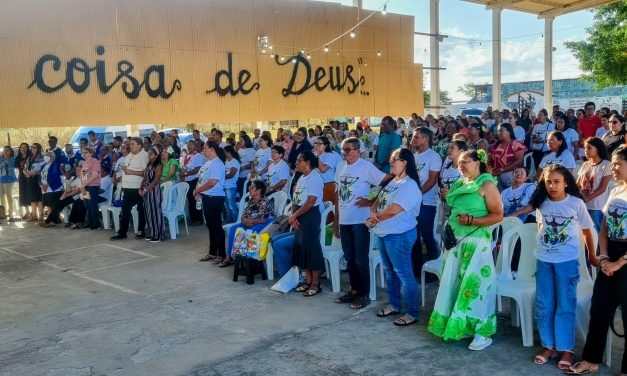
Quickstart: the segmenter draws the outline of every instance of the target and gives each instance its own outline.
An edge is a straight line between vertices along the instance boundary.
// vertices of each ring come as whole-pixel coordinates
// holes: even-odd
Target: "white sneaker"
[[[480,335],[475,335],[474,339],[473,340],[469,346],[469,350],[478,351],[482,350],[486,348],[492,344],[492,340],[491,338],[487,338]]]

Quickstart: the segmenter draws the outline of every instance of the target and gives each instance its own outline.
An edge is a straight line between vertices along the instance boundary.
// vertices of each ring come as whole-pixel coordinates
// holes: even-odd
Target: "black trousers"
[[[225,196],[213,196],[201,195],[202,199],[203,211],[205,220],[209,233],[209,254],[221,257],[226,257],[225,238],[225,233],[222,227],[222,213],[223,215]]]
[[[63,209],[67,206],[73,203],[74,201],[72,197],[67,197],[62,200],[57,200],[54,205],[52,210],[48,215],[48,216],[45,221],[49,223],[52,222],[58,223],[60,222],[60,218],[59,216]],[[69,219],[68,217],[68,221],[69,223]],[[59,197],[60,199],[60,194]]]
[[[187,194],[188,208],[191,222],[200,222],[202,218],[202,210],[196,210],[196,201],[193,193],[198,183],[198,179],[193,179],[195,180],[188,181],[189,187]]]
[[[122,207],[121,212],[120,227],[118,231],[118,235],[126,236],[128,231],[132,207],[137,205],[138,215],[138,228],[141,234],[145,234],[145,214],[143,202],[143,198],[139,194],[139,189],[123,188],[122,195]]]
[[[609,277],[601,272],[599,272],[595,281],[590,312],[590,322],[586,341],[582,355],[582,359],[593,363],[601,363],[606,344],[609,326],[614,319],[616,309],[620,304],[622,307],[622,317],[623,327],[621,332],[621,329],[616,328],[619,333],[624,333],[627,321],[627,266],[623,266],[621,269]],[[610,257],[610,261],[615,261],[624,254],[627,247],[627,243],[623,242],[614,242],[608,240],[608,254]],[[624,350],[622,358],[621,373],[627,374],[627,350]],[[624,348],[627,348],[627,337],[624,337],[625,344]]]
[[[43,194],[43,202],[44,206],[47,206],[51,208],[51,210],[48,216],[45,221],[49,223],[52,222],[56,223],[60,223],[59,215],[60,211],[55,213],[55,207],[59,205],[60,199],[63,192],[59,191],[57,192],[51,192]]]
[[[367,227],[363,224],[354,224],[350,225],[340,225],[340,238],[345,260],[346,258],[351,288],[351,290],[357,292],[358,296],[368,297],[370,293],[369,247],[370,245],[370,234]]]

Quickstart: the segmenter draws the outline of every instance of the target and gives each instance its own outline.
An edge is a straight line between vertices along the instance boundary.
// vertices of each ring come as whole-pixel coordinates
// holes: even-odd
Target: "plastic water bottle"
[[[196,203],[196,210],[202,210],[202,204],[201,200],[197,200]]]

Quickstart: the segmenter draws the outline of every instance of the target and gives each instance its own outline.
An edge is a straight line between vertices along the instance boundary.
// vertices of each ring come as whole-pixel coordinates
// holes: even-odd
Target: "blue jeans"
[[[603,218],[603,214],[602,210],[592,210],[588,209],[588,212],[594,224],[597,233],[600,233],[601,225]]]
[[[399,312],[401,311],[401,287],[405,295],[406,314],[416,319],[419,313],[418,309],[419,303],[418,284],[417,284],[413,273],[411,261],[411,248],[417,237],[415,229],[411,229],[404,233],[398,234],[390,234],[379,238],[379,247],[383,265],[385,269],[386,273],[387,290],[390,307]]]
[[[281,277],[287,273],[293,267],[292,258],[292,251],[294,244],[295,232],[289,232],[276,235],[271,238],[271,242],[273,250],[273,258],[277,265],[278,272]]]
[[[243,228],[246,230],[250,229],[255,232],[259,232],[272,222],[275,219],[270,218],[264,223],[258,224],[253,226],[249,228],[246,227],[241,223],[234,225],[230,228],[227,238],[226,247],[226,254],[231,255],[234,237],[237,229],[239,228]]]
[[[542,346],[548,349],[554,349],[558,351],[572,351],[575,347],[575,319],[577,300],[576,293],[579,280],[579,266],[578,259],[559,263],[550,263],[537,260],[535,316]]]
[[[439,250],[433,233],[435,222],[436,206],[426,205],[421,205],[420,210],[419,217],[416,218],[418,222],[416,228],[417,237],[412,249],[412,255],[411,259],[413,270],[417,277],[420,273],[424,262],[435,259],[439,256]],[[426,261],[423,257],[422,250],[422,242],[425,243],[427,254]]]
[[[88,222],[87,227],[92,228],[96,228],[100,227],[100,215],[98,205],[98,198],[100,187],[98,186],[87,186],[86,189],[90,196],[91,199],[85,200],[85,206],[87,209],[87,218]]]
[[[239,210],[236,199],[237,191],[237,187],[231,188],[225,188],[225,199],[226,219],[226,223],[232,223],[238,220],[237,216]]]

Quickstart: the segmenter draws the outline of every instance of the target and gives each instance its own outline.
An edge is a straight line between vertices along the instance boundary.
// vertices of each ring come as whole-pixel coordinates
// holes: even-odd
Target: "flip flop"
[[[411,325],[417,323],[418,321],[417,319],[410,317],[412,316],[405,315],[395,320],[393,323],[396,326],[400,326],[402,327]]]
[[[547,363],[549,359],[557,358],[557,354],[555,350],[544,348],[543,349],[540,353],[535,356],[533,362],[538,365],[542,365]]]
[[[557,368],[561,370],[566,370],[572,367],[572,360],[574,357],[574,353],[567,351],[562,354],[562,355],[557,365]],[[568,360],[564,360],[563,358],[565,354],[570,354],[570,361]]]
[[[600,370],[598,369],[599,368],[595,369],[592,368],[592,364],[586,361],[582,361],[582,362],[575,363],[575,365],[570,367],[566,370],[565,369],[565,374],[572,375],[582,375],[587,374],[596,373]],[[578,371],[576,370],[577,366],[581,365],[582,364],[584,365],[588,368],[583,369],[582,371]]]
[[[225,260],[223,261],[219,264],[217,265],[221,268],[227,267],[234,264],[232,263],[234,262]]]
[[[389,306],[386,306],[377,311],[377,316],[380,317],[385,317],[393,315],[399,314],[400,312],[393,309]]]

